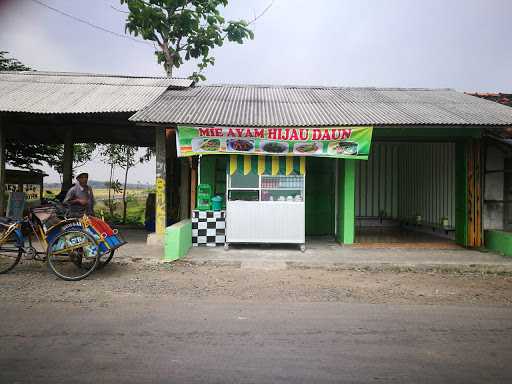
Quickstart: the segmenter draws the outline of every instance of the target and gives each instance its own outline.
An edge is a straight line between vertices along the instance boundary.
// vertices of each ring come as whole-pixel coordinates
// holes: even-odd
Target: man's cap
[[[88,178],[88,173],[84,172],[81,173],[76,176],[76,179],[78,179],[83,176],[87,176]]]

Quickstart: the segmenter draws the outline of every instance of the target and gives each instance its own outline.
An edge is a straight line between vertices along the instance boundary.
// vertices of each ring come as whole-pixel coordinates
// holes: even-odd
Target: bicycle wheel
[[[81,280],[91,274],[95,269],[99,262],[98,244],[94,238],[83,230],[77,229],[66,231],[59,234],[52,240],[48,246],[47,254],[48,266],[53,273],[64,280],[73,281]]]
[[[6,273],[15,267],[19,262],[21,258],[23,251],[18,234],[17,236],[15,232],[11,232],[6,239],[3,240],[0,246],[0,274]],[[0,239],[2,236],[0,234]]]
[[[115,251],[116,250],[113,250],[109,252],[101,256],[100,256],[98,265],[96,269],[99,269],[97,270],[104,268],[112,259],[114,255]]]

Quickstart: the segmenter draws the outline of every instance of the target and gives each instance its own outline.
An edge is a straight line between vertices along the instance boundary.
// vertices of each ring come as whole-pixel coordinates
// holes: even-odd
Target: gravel
[[[241,269],[239,265],[198,265],[181,262],[169,264],[145,264],[134,262],[113,262],[104,269],[79,282],[66,282],[52,275],[44,264],[25,261],[8,274],[0,275],[0,302],[21,302],[28,306],[39,303],[57,302],[72,303],[84,307],[105,306],[124,298],[154,298],[164,296],[187,301],[196,299],[216,301],[299,302],[391,303],[396,304],[447,305],[459,304],[468,305],[512,305],[512,279],[510,275],[463,273],[424,272],[420,273],[406,272],[384,272],[344,270],[302,269],[271,270]]]

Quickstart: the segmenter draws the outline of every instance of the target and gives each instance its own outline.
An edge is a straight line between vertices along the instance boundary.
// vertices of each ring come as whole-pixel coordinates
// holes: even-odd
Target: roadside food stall
[[[306,158],[311,157],[344,158],[367,160],[370,147],[373,127],[296,128],[253,128],[207,127],[180,126],[176,129],[178,157],[200,155],[227,155],[224,202],[226,211],[209,212],[210,208],[194,211],[192,217],[193,245],[204,243],[208,245],[219,245],[224,243],[226,248],[232,243],[287,243],[300,245],[301,251],[305,249]]]

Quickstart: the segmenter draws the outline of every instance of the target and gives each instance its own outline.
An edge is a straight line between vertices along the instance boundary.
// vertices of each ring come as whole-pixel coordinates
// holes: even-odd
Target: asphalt
[[[182,302],[166,298],[155,300],[137,300],[132,297],[119,299],[106,307],[94,309],[55,303],[33,306],[22,304],[2,303],[2,321],[0,327],[0,383],[304,383],[512,383],[512,354],[511,309],[502,307],[393,305],[326,303],[212,303],[207,300]]]

